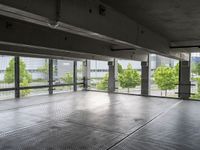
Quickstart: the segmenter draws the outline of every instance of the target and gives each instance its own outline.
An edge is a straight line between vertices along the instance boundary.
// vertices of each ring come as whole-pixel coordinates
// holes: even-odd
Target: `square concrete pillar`
[[[74,63],[73,68],[73,87],[74,91],[77,91],[77,61],[74,61],[73,65]]]
[[[180,61],[179,64],[179,97],[182,99],[189,99],[190,97],[191,89],[190,74],[190,61]]]
[[[116,67],[115,61],[109,61],[108,64],[109,68],[109,72],[108,85],[108,92],[114,92],[115,90],[115,83],[116,77],[115,79],[116,69],[115,65]]]
[[[149,74],[150,71],[149,62],[141,62],[141,95],[146,96],[150,95],[149,94],[149,76],[150,72]]]

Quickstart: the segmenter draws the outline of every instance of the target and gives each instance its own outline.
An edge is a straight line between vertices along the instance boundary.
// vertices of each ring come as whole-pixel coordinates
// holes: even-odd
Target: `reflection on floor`
[[[63,150],[106,150],[110,149],[115,150],[157,150],[164,149],[169,150],[173,149],[180,150],[199,150],[200,132],[200,117],[198,117],[200,113],[200,102],[190,101],[184,101],[171,99],[151,98],[119,94],[111,94],[96,92],[70,92],[72,93],[58,94],[51,96],[42,96],[26,98],[19,101],[4,101],[0,102],[0,150],[7,150]]]

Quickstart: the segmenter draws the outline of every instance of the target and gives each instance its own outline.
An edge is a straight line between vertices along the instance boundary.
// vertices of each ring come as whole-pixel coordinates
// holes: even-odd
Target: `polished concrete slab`
[[[39,150],[48,150],[52,149],[59,150],[77,150],[79,149],[88,150],[127,149],[143,149],[196,149],[200,149],[199,140],[200,142],[200,118],[197,117],[200,112],[200,102],[190,101],[184,101],[172,99],[155,98],[118,94],[112,94],[96,92],[87,92],[81,91],[68,93],[58,94],[51,96],[39,96],[27,98],[20,100],[0,101],[0,149],[7,150],[24,150],[28,149]]]

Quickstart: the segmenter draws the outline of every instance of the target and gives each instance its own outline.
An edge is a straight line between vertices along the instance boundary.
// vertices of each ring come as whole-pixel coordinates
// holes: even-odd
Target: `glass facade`
[[[0,55],[0,88],[13,88],[14,86],[15,80],[14,76],[15,78],[15,72],[14,61],[14,57],[10,56],[2,55]]]
[[[154,54],[152,54],[148,57],[150,57],[150,71],[151,69],[150,76],[150,95],[156,96],[173,97],[178,97],[178,88],[179,78],[178,80],[179,74],[179,61],[174,59],[169,58]]]
[[[108,63],[107,61],[91,60],[90,61],[90,73],[89,88],[92,89],[104,91],[107,91],[108,89]]]
[[[149,54],[150,66],[150,95],[155,96],[174,97],[178,97],[179,71],[179,61],[174,59],[169,58],[154,54]],[[20,59],[19,65],[20,81],[20,97],[24,97],[44,94],[48,94],[51,86],[49,82],[49,67],[52,67],[49,63],[49,59],[43,58],[23,57],[19,57]],[[124,60],[118,59],[117,62],[116,88],[116,92],[124,93],[137,94],[141,94],[141,61]],[[52,85],[53,93],[65,92],[74,90],[74,60],[53,59],[53,64],[52,68],[53,72],[52,76],[53,80]],[[13,56],[0,55],[0,100],[14,98],[15,96],[15,80],[15,57]],[[109,70],[108,61],[93,60],[89,60],[89,68],[90,68],[88,85],[89,85],[88,89],[94,90],[107,91],[108,87]],[[193,86],[191,86],[191,93],[192,91],[191,99],[200,99],[199,93],[200,81],[200,53],[191,53],[191,82]],[[83,72],[83,61],[79,60],[81,61],[77,61],[77,90],[83,90]]]
[[[0,89],[10,88],[14,88],[15,80],[15,67],[14,65],[15,61],[13,56],[1,55],[0,56]],[[0,100],[8,99],[13,98],[14,98],[14,90],[12,91],[1,91],[0,94]]]
[[[191,98],[194,99],[200,100],[200,53],[191,53],[191,72],[190,76],[191,86]]]
[[[83,88],[83,84],[79,84],[79,83],[83,83],[83,61],[77,61],[77,81],[78,85],[77,86],[77,90],[82,90]]]
[[[53,84],[56,85],[62,85],[64,86],[61,86],[57,87],[59,86],[54,87],[54,93],[64,92],[67,91],[71,91],[73,90],[73,86],[64,85],[65,84],[73,84],[73,69],[74,65],[73,61],[68,60],[64,60],[54,59],[53,62]]]
[[[20,87],[31,87],[44,85],[48,85],[49,77],[49,64],[48,59],[40,58],[24,57],[20,57],[20,62],[19,66],[20,72]],[[20,90],[20,94],[22,98],[23,97],[35,95],[47,94],[48,92],[48,90],[47,90],[43,88],[39,89],[30,89]]]
[[[45,94],[49,94],[49,76],[50,78],[49,71],[49,59],[43,58],[23,57],[19,57],[19,65],[16,67],[19,68],[19,80],[20,84],[19,85],[20,97],[25,97]],[[74,90],[73,86],[74,82],[74,61],[70,60],[53,59],[53,67],[52,65],[53,75],[52,73],[53,80],[52,85],[53,93],[57,93],[61,92],[72,91]],[[13,56],[0,55],[0,100],[9,99],[15,98],[15,84],[15,57]],[[79,90],[83,89],[83,61],[77,61],[77,83],[79,83],[77,86]]]
[[[140,61],[122,60],[117,60],[118,64],[117,69],[118,69],[117,74],[117,87],[116,92],[124,93],[141,94],[141,63]]]

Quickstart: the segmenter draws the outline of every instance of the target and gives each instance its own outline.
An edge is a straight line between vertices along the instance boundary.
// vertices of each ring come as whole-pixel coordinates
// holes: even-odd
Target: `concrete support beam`
[[[141,78],[141,95],[146,96],[150,95],[149,94],[149,87],[150,83],[149,85],[149,79],[150,67],[149,63],[150,64],[149,62],[141,62],[141,73],[142,71]]]
[[[191,91],[190,73],[190,61],[180,61],[179,66],[179,97],[182,99],[189,99]]]
[[[48,55],[49,57],[53,56],[68,57],[72,57],[90,59],[109,60],[109,57],[112,57],[128,59],[133,59],[145,61],[148,53],[135,50],[133,51],[112,51],[111,49],[112,45],[108,44],[108,43],[93,39],[56,30],[47,28],[42,26],[35,25],[18,21],[12,19],[8,19],[4,17],[0,17],[0,32],[2,36],[0,38],[0,49],[10,53],[31,54],[33,55],[38,54],[42,56]]]
[[[90,80],[89,82],[90,76],[90,61],[89,60],[85,60],[84,62],[83,60],[83,76],[84,90],[87,90],[89,86],[89,84]]]
[[[115,90],[115,79],[116,81],[115,76],[116,71],[115,68],[116,70],[115,64],[116,66],[115,61],[109,61],[108,64],[109,68],[109,72],[108,85],[108,92],[114,92]]]

